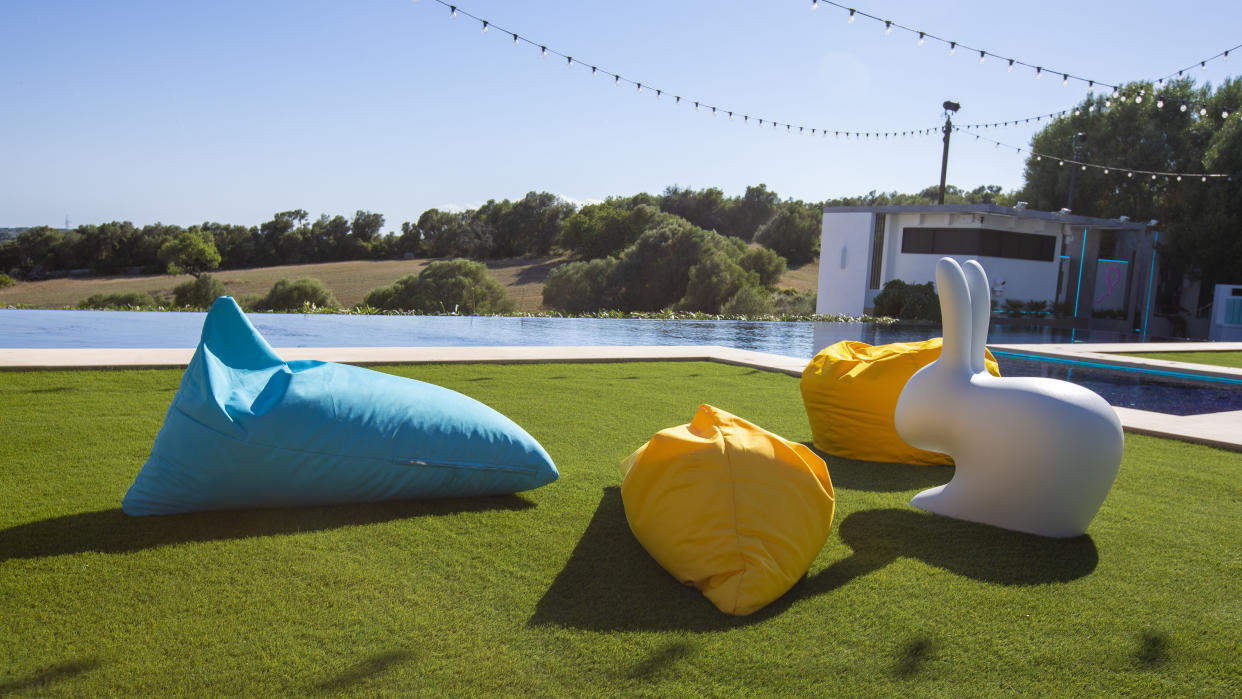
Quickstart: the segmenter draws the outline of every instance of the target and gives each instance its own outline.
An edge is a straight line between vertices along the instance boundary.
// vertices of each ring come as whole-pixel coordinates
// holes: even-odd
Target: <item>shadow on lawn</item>
[[[953,476],[953,468],[946,466],[920,466],[896,463],[867,462],[829,455],[819,450],[810,442],[802,443],[825,460],[834,487],[846,489],[873,492],[897,492],[915,489],[924,489],[947,483]]]
[[[386,672],[393,666],[414,659],[415,655],[408,651],[393,651],[372,656],[343,672],[310,687],[311,691],[322,693],[334,693],[343,691],[358,683]]]
[[[205,512],[165,516],[129,517],[118,508],[56,517],[0,530],[0,561],[21,558],[36,558],[84,552],[129,553],[179,543],[214,541],[311,532],[418,517],[498,510],[521,510],[534,507],[532,502],[514,494],[493,497],[411,501],[398,501],[317,507]]]
[[[1069,581],[1089,574],[1098,564],[1098,554],[1091,538],[1049,539],[902,509],[881,509],[853,513],[840,521],[836,531],[854,552],[795,584],[784,596],[754,614],[742,617],[722,614],[694,588],[679,584],[640,545],[628,528],[618,487],[608,488],[568,562],[539,602],[528,624],[561,626],[606,631],[659,630],[711,631],[758,623],[784,611],[795,601],[836,590],[905,556],[980,581],[1005,585],[1023,585]]]
[[[68,679],[74,676],[94,669],[101,664],[98,660],[92,658],[82,660],[66,662],[47,668],[27,677],[0,683],[0,696],[15,692],[35,690],[48,691],[53,683]]]

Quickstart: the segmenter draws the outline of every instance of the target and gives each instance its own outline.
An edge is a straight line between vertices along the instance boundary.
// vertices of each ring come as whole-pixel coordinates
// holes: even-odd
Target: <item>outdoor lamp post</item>
[[[950,138],[952,130],[951,116],[959,110],[961,105],[952,101],[946,100],[942,105],[945,111],[945,116],[946,120],[943,129],[944,133],[943,144],[942,163],[939,188],[938,193],[938,204],[943,205],[944,203],[945,188],[947,169],[947,162],[949,150]]]
[[[1072,158],[1074,162],[1070,172],[1070,176],[1068,188],[1068,194],[1066,208],[1072,212],[1075,188],[1076,188],[1077,177],[1080,166],[1078,161],[1081,145],[1086,139],[1085,133],[1081,132],[1076,132],[1072,138],[1073,154]]]

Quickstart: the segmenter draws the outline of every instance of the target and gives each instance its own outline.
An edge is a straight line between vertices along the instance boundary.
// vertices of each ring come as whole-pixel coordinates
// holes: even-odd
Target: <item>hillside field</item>
[[[345,307],[351,307],[361,302],[371,289],[387,285],[404,276],[420,272],[431,259],[374,261],[364,260],[219,271],[211,274],[223,282],[231,295],[266,294],[277,281],[283,278],[313,277],[322,281]],[[143,275],[61,278],[20,283],[0,290],[0,306],[27,306],[43,308],[71,308],[90,295],[130,292],[141,292],[171,297],[173,287],[192,278],[187,275]],[[486,261],[487,268],[509,292],[519,312],[533,312],[542,309],[542,286],[550,270],[567,260],[563,257],[534,257]],[[790,269],[782,279],[780,286],[802,291],[815,290],[817,282],[818,262]]]

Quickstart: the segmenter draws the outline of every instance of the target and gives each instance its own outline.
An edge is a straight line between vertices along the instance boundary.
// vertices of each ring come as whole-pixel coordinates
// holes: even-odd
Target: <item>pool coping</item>
[[[286,360],[312,359],[362,365],[438,363],[525,363],[657,361],[711,361],[800,376],[807,363],[806,359],[720,346],[680,346],[343,347],[277,348],[277,353]],[[19,370],[181,368],[187,365],[195,350],[191,348],[168,348],[24,349],[0,348],[0,369]],[[1158,345],[1121,343],[1093,344],[1000,344],[989,348],[1051,358],[1083,360],[1119,366],[1154,368],[1204,376],[1242,378],[1242,369],[1114,355],[1109,352],[1242,350],[1242,343],[1162,343]],[[1183,416],[1119,407],[1114,407],[1126,431],[1198,443],[1242,452],[1242,410]]]

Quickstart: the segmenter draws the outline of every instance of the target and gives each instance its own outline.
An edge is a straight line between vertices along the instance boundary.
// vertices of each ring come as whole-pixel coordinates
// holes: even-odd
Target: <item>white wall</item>
[[[965,215],[961,214],[891,214],[885,242],[885,255],[884,282],[897,279],[910,283],[934,282],[936,262],[945,255],[902,253],[902,229],[906,227],[938,227],[987,228],[1060,236],[1060,224],[1048,224],[1040,220],[1018,220],[1011,217]],[[994,298],[997,306],[1006,298],[1022,300],[1045,300],[1051,303],[1056,297],[1060,260],[1058,256],[1052,261],[1039,261],[957,255],[952,257],[960,263],[970,259],[977,259],[987,274],[990,284],[995,288],[1004,280],[1004,292]],[[1061,247],[1058,240],[1057,252]]]
[[[1242,291],[1242,285],[1231,285],[1217,284],[1214,290],[1214,299],[1212,313],[1212,323],[1210,329],[1209,339],[1213,341],[1242,341],[1242,323],[1238,323],[1236,318],[1226,318],[1226,310],[1233,310],[1236,314],[1236,304],[1242,303],[1242,297],[1234,295]],[[1228,324],[1226,320],[1235,320]]]
[[[820,259],[816,312],[822,314],[843,314],[855,316],[863,315],[870,272],[870,264],[873,217],[872,213],[836,213],[824,215],[822,225]]]

